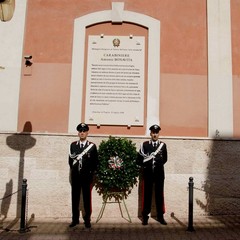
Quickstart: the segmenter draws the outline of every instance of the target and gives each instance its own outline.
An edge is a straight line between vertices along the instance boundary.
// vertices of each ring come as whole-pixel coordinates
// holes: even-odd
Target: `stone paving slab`
[[[7,240],[71,240],[83,239],[88,240],[129,240],[133,239],[144,240],[153,240],[157,239],[172,240],[193,240],[197,239],[202,240],[240,240],[240,216],[221,216],[215,217],[205,216],[196,218],[193,225],[194,231],[187,231],[188,227],[188,219],[184,218],[179,219],[176,217],[168,215],[165,218],[169,225],[165,226],[160,224],[152,218],[149,219],[149,224],[143,227],[139,218],[133,218],[131,223],[123,218],[108,218],[104,217],[96,224],[96,219],[92,219],[92,229],[86,229],[81,221],[79,226],[72,228],[67,227],[72,219],[64,218],[29,219],[28,228],[22,233],[19,232],[20,226],[18,219],[14,221],[15,220],[6,219],[2,224],[0,231],[0,239]]]

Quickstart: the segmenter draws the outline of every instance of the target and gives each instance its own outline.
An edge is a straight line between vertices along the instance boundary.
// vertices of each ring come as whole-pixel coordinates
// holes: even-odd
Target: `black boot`
[[[164,218],[162,214],[161,216],[158,216],[157,219],[158,222],[163,225],[167,225],[167,223]]]
[[[148,225],[148,221],[149,217],[148,216],[144,216],[142,220],[142,225]]]
[[[70,225],[69,226],[70,228],[74,227],[79,224],[79,221],[72,221]]]

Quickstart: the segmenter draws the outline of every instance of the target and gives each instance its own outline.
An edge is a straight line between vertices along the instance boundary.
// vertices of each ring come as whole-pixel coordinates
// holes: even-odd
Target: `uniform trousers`
[[[157,215],[158,219],[159,217],[160,219],[165,212],[164,195],[164,173],[161,172],[161,170],[155,169],[154,170],[150,169],[144,169],[143,182],[143,204],[142,215],[144,219],[148,219],[148,215],[149,215],[151,211],[152,201],[153,189],[155,192],[155,200]]]
[[[72,221],[76,223],[80,222],[79,221],[80,211],[79,207],[80,201],[81,192],[82,190],[83,198],[83,203],[85,215],[83,217],[85,221],[86,222],[90,222],[90,219],[92,211],[91,197],[92,185],[91,176],[82,174],[77,171],[76,171],[72,173],[72,178],[71,176],[72,181],[71,186],[72,184],[72,195],[71,193],[72,199]]]

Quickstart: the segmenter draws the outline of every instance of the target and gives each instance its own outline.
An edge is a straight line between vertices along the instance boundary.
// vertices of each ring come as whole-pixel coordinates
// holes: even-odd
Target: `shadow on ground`
[[[6,230],[5,226],[11,225],[11,221],[8,220],[4,222],[4,226],[0,235],[0,239],[27,239],[35,240],[38,239],[63,239],[67,240],[78,239],[91,239],[95,240],[106,239],[141,239],[145,240],[152,239],[218,239],[235,240],[240,239],[240,216],[234,216],[214,217],[203,217],[195,220],[194,225],[195,231],[191,232],[187,231],[187,219],[177,218],[179,217],[173,215],[165,217],[168,222],[167,226],[161,225],[153,219],[151,218],[147,226],[142,226],[141,221],[137,218],[132,219],[132,224],[123,219],[111,218],[112,219],[103,218],[96,224],[96,219],[92,219],[92,229],[86,229],[82,222],[77,226],[73,228],[69,228],[68,225],[71,219],[47,219],[43,220],[33,219],[28,223],[28,227],[24,233],[19,233],[18,229],[19,222],[14,224],[11,229]]]

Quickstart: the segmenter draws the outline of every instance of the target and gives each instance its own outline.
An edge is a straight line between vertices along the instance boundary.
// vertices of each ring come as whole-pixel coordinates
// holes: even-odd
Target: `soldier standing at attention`
[[[76,128],[78,132],[79,140],[71,143],[69,153],[69,159],[71,186],[72,211],[72,221],[69,227],[73,227],[79,224],[80,211],[79,208],[81,189],[83,196],[83,203],[85,214],[83,217],[85,226],[87,228],[91,228],[91,220],[92,202],[91,195],[93,176],[98,164],[98,154],[97,149],[95,144],[87,140],[89,128],[87,124],[81,123]]]
[[[153,188],[155,191],[155,199],[157,214],[157,221],[164,225],[167,225],[166,221],[165,221],[163,216],[165,212],[164,197],[164,182],[165,176],[164,169],[164,165],[167,161],[167,148],[165,143],[159,140],[159,133],[161,129],[159,125],[154,125],[149,128],[150,132],[151,140],[143,142],[141,146],[138,154],[137,163],[142,167],[143,173],[143,198],[142,221],[143,226],[148,224],[149,215],[151,211]]]

